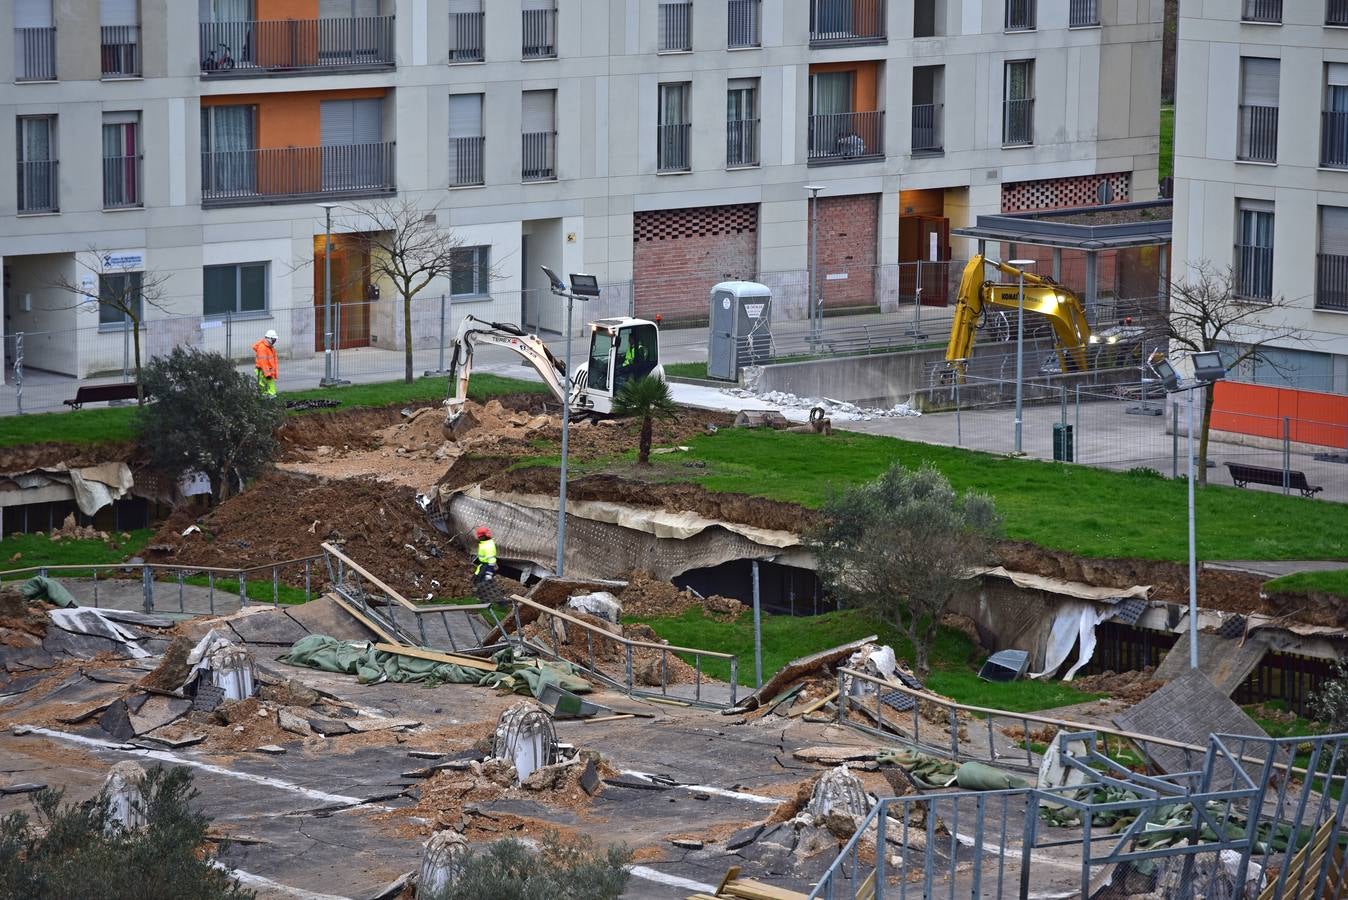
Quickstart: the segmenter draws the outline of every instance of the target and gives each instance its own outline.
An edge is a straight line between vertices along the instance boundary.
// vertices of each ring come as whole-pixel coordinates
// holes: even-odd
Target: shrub
[[[586,836],[566,841],[553,831],[545,837],[541,850],[536,854],[520,841],[513,839],[501,840],[467,856],[453,886],[434,900],[617,900],[622,894],[630,877],[629,866],[632,855],[625,846],[615,846],[599,852]]]

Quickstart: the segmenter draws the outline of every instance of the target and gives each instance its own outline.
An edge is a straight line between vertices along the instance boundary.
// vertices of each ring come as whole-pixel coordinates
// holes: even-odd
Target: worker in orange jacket
[[[277,393],[276,382],[279,370],[275,345],[280,338],[274,330],[268,330],[263,337],[253,345],[258,390],[261,395],[270,398],[275,398]]]

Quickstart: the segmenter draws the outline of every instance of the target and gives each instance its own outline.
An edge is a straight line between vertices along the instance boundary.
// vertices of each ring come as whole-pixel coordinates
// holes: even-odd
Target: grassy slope
[[[36,566],[43,566],[116,563],[140,553],[153,534],[154,529],[139,529],[129,532],[129,540],[122,540],[121,533],[110,533],[112,548],[100,540],[70,540],[52,541],[45,533],[12,535],[0,541],[0,572]]]
[[[1348,568],[1329,571],[1317,571],[1297,573],[1268,581],[1263,586],[1264,592],[1309,592],[1313,591],[1348,598]]]
[[[1159,169],[1159,178],[1165,178],[1173,175],[1175,112],[1175,107],[1171,105],[1161,106],[1160,115]]]

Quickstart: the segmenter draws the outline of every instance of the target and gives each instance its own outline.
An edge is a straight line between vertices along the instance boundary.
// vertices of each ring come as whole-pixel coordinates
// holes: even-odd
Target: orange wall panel
[[[878,111],[878,82],[880,63],[873,61],[861,61],[810,65],[809,71],[811,75],[828,72],[854,71],[853,93],[853,111],[858,112]]]
[[[1277,439],[1283,438],[1284,418],[1288,419],[1290,441],[1339,448],[1348,447],[1348,396],[1228,381],[1215,384],[1212,426],[1214,430]]]
[[[318,18],[318,5],[317,0],[256,0],[256,16],[258,20],[301,19],[313,20]]]

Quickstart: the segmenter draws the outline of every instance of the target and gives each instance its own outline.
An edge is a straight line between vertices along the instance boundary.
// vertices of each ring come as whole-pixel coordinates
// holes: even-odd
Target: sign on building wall
[[[143,250],[122,250],[103,254],[100,259],[101,270],[105,272],[112,271],[143,271],[145,267],[145,254]]]

